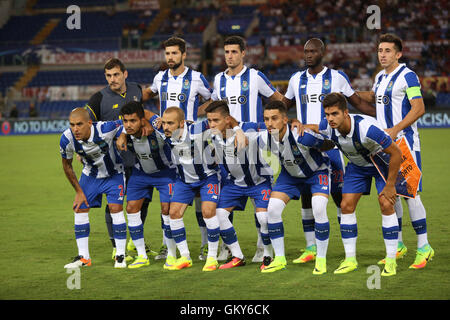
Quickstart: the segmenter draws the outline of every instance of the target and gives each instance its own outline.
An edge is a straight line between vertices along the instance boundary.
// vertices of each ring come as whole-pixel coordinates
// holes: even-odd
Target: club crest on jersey
[[[392,90],[393,84],[394,84],[393,81],[390,81],[388,85],[386,90],[388,91],[388,92]]]
[[[159,146],[158,145],[157,141],[154,139],[150,139],[151,149],[154,150],[158,149]]]
[[[187,79],[185,79],[183,84],[183,88],[185,89],[189,89],[190,85],[190,81]]]
[[[326,90],[330,89],[331,85],[329,80],[327,79],[325,79],[323,83],[323,88]]]
[[[242,86],[241,87],[243,91],[245,91],[249,90],[248,82],[244,80],[242,83]]]
[[[135,96],[133,96],[134,101],[136,101],[137,103],[138,99],[136,96]]]

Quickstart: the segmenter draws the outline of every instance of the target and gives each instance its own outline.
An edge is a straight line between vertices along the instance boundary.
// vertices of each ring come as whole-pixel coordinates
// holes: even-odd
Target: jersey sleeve
[[[152,92],[157,93],[159,91],[158,87],[157,82],[160,81],[160,73],[158,73],[154,78],[152,83],[149,88]]]
[[[91,119],[96,122],[97,121],[102,121],[101,116],[101,103],[103,96],[101,92],[97,92],[92,96],[91,97],[88,102],[85,106],[84,108],[88,111]]]
[[[266,130],[266,127],[264,122],[241,122],[239,125],[244,132],[253,131],[257,131]]]
[[[375,77],[374,82],[372,87],[372,91],[375,92],[377,85],[379,81],[379,79],[381,76],[381,70]]]
[[[141,91],[139,102],[141,102],[142,104],[143,100],[143,87],[139,84],[137,84],[137,88],[138,86],[140,93]]]
[[[340,71],[338,71],[339,76],[341,85],[340,84],[340,89],[342,93],[343,94],[347,97],[348,97],[352,96],[355,92],[351,85],[350,81],[348,77],[344,72]]]
[[[219,93],[220,87],[218,78],[220,77],[216,76],[214,79],[213,88],[212,88],[213,90],[211,95],[211,99],[214,101],[220,100],[220,96]]]
[[[331,132],[330,129],[331,129],[328,124],[328,122],[324,117],[319,124],[319,128],[318,129],[320,133],[326,137],[330,137],[331,136]]]
[[[152,116],[149,121],[150,124],[155,130],[157,132],[163,136],[164,131],[162,127],[162,124],[158,129],[157,125],[157,121],[161,118],[156,114]]]
[[[411,71],[405,75],[405,80],[407,85],[406,92],[407,96],[409,100],[420,98],[422,98],[421,90],[420,89],[421,87],[419,79],[415,73]]]
[[[285,97],[290,100],[291,100],[295,98],[295,76],[297,74],[295,74],[293,75],[292,75],[289,81],[287,91],[286,90]]]
[[[194,122],[194,123],[190,125],[189,129],[191,134],[198,134],[203,133],[208,130],[210,129],[208,120],[204,120],[199,122]]]
[[[258,83],[258,90],[263,96],[268,97],[272,96],[276,91],[276,90],[269,80],[267,78],[262,72],[258,71],[257,75]]]
[[[64,133],[63,135],[62,133],[60,140],[60,153],[62,158],[67,159],[73,159],[73,155],[74,151],[73,147],[69,140]]]
[[[368,130],[366,136],[369,139],[375,142],[383,148],[381,149],[385,149],[387,148],[392,144],[392,140],[390,136],[381,129],[374,125],[371,125]]]
[[[206,100],[209,100],[213,91],[205,77],[204,78],[203,74],[200,74],[200,82],[198,87],[198,91],[201,96]]]
[[[311,148],[315,148],[319,149],[323,144],[325,140],[324,137],[309,130],[306,130],[303,135],[304,136],[300,136],[297,138],[297,142],[303,145]]]
[[[100,122],[100,130],[102,134],[107,135],[112,135],[115,137],[119,137],[123,130],[123,124],[122,120],[117,120],[115,121],[110,121]]]

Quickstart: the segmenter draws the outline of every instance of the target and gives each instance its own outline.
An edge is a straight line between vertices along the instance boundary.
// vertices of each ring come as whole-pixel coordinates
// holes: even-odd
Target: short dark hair
[[[208,105],[208,106],[205,110],[206,113],[216,112],[220,112],[221,114],[225,116],[229,116],[230,115],[230,111],[227,102],[223,100],[217,100],[219,101],[214,101]]]
[[[403,48],[402,44],[402,40],[397,35],[389,33],[385,34],[382,34],[379,39],[378,41],[378,45],[383,42],[394,43],[394,47],[398,52],[402,52],[402,48]]]
[[[279,100],[272,100],[274,101],[269,101],[264,108],[264,111],[269,110],[279,110],[280,113],[284,115],[287,115],[287,108],[284,102]]]
[[[125,65],[122,62],[122,61],[116,58],[109,58],[111,59],[107,60],[104,66],[104,71],[112,69],[116,67],[119,67],[122,72],[126,71]]]
[[[181,53],[185,53],[186,51],[186,43],[184,39],[177,37],[173,36],[175,37],[170,37],[170,38],[163,42],[163,46],[164,50],[166,47],[174,46],[178,46]]]
[[[141,119],[145,118],[145,114],[144,110],[143,105],[141,102],[135,101],[131,101],[122,106],[122,108],[120,110],[120,115],[124,116],[125,115],[130,115],[136,113],[140,119]]]
[[[326,95],[323,100],[322,103],[324,109],[330,107],[337,106],[340,110],[344,111],[348,109],[347,101],[345,96],[342,94],[338,92],[333,92]]]
[[[224,46],[229,45],[239,45],[241,51],[244,51],[246,48],[246,44],[244,38],[243,38],[239,36],[231,36],[227,38],[226,38],[224,42]]]

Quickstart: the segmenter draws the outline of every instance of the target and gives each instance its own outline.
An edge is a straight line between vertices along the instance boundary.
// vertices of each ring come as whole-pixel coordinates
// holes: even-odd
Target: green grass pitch
[[[334,203],[329,200],[328,213],[331,225],[330,239],[327,259],[328,273],[321,276],[312,275],[313,264],[295,265],[290,262],[297,257],[304,246],[304,238],[300,218],[300,202],[291,200],[283,214],[286,240],[287,269],[271,274],[260,274],[259,265],[250,262],[255,250],[257,236],[250,203],[245,211],[235,213],[234,221],[240,243],[249,263],[244,267],[207,273],[202,272],[203,262],[197,259],[200,243],[200,234],[192,207],[185,214],[187,237],[194,263],[192,268],[175,272],[163,271],[163,261],[152,261],[149,267],[133,270],[115,270],[111,258],[111,247],[104,221],[104,209],[92,209],[90,215],[91,228],[90,249],[93,267],[81,269],[79,289],[69,289],[67,285],[70,276],[63,267],[77,253],[73,227],[73,212],[71,208],[74,192],[63,173],[58,147],[59,135],[0,137],[0,237],[1,242],[0,277],[0,299],[63,299],[76,300],[81,299],[218,300],[243,299],[248,300],[365,299],[431,299],[448,300],[450,296],[450,237],[450,202],[449,169],[450,149],[447,144],[450,139],[450,129],[421,129],[424,179],[422,199],[427,211],[429,240],[436,253],[434,258],[424,270],[408,270],[415,257],[416,239],[404,201],[403,238],[409,250],[408,255],[398,262],[397,276],[381,279],[379,288],[369,289],[373,273],[368,273],[368,268],[384,257],[385,251],[381,230],[381,217],[375,194],[362,198],[357,209],[358,229],[357,256],[360,268],[347,275],[334,275],[333,271],[344,256]],[[155,191],[145,226],[145,238],[156,251],[161,244],[159,194]],[[80,164],[74,164],[78,177],[81,169]]]

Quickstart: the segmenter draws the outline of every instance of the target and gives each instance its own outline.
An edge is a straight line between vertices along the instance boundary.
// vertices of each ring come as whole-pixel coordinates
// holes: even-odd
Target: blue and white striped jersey
[[[385,70],[380,71],[376,76],[372,90],[375,94],[376,106],[376,113],[378,121],[384,129],[393,127],[405,118],[411,108],[410,99],[423,98],[419,95],[408,97],[406,92],[408,88],[416,87],[420,88],[420,83],[416,74],[404,64],[401,64],[393,71],[386,76]],[[416,151],[420,151],[419,133],[417,127],[417,121],[400,132],[398,138],[404,135],[412,150]]]
[[[214,79],[214,89],[211,100],[226,100],[230,110],[230,115],[238,121],[245,121],[258,122],[263,121],[263,109],[261,96],[270,97],[277,91],[263,73],[255,69],[244,66],[243,70],[238,74],[234,76],[229,76],[226,70],[216,75]]]
[[[321,120],[325,117],[324,111],[322,106],[322,102],[325,95],[332,92],[339,92],[343,94],[347,97],[351,96],[355,93],[346,74],[344,72],[324,67],[323,70],[316,75],[311,75],[308,70],[296,72],[291,76],[286,94],[285,95],[289,100],[296,99],[297,119],[304,124],[319,124]]]
[[[212,90],[204,76],[199,72],[186,67],[185,68],[184,72],[178,76],[172,76],[169,69],[165,71],[161,71],[156,75],[150,88],[154,93],[159,92],[160,108],[160,114],[162,115],[166,108],[175,106],[182,108],[185,113],[185,119],[188,120],[193,121],[197,120],[197,112],[199,104],[200,104],[199,95],[203,97],[205,100],[209,100],[211,96]]]
[[[72,159],[75,152],[82,157],[83,163],[83,167],[82,171],[85,175],[97,178],[103,178],[111,176],[115,174],[123,172],[122,162],[115,148],[114,138],[118,137],[121,133],[123,128],[121,121],[109,121],[105,122],[94,122],[91,127],[91,133],[87,141],[80,140],[76,140],[71,129],[66,129],[61,136],[60,143],[60,152],[62,157],[66,159]]]
[[[350,114],[351,124],[351,130],[345,137],[336,129],[330,127],[326,119],[323,120],[319,125],[319,132],[332,140],[348,159],[349,161],[358,166],[367,167],[374,166],[369,157],[383,150],[391,145],[392,141],[389,135],[385,133],[380,124],[373,117],[362,115]]]
[[[129,150],[136,154],[137,159],[136,168],[148,174],[154,173],[171,168],[175,169],[171,161],[171,153],[170,148],[161,135],[154,132],[148,136],[136,137],[132,135],[127,135],[127,145]]]
[[[311,131],[306,131],[303,136],[299,136],[295,127],[292,132],[288,124],[286,132],[281,141],[275,135],[271,135],[263,123],[254,123],[241,127],[246,131],[250,129],[255,130],[260,130],[259,134],[259,146],[264,149],[270,151],[272,155],[276,155],[279,159],[282,166],[292,177],[301,178],[311,177],[316,171],[323,170],[328,170],[329,161],[328,157],[324,157],[322,152],[318,150],[325,140],[322,136]]]
[[[224,140],[222,135],[212,135],[212,142],[214,145],[216,151],[216,155],[219,160],[219,165],[221,166],[229,173],[228,177],[236,186],[245,187],[255,186],[267,181],[272,182],[273,170],[263,157],[263,150],[260,146],[258,136],[251,132],[244,132],[248,138],[249,144],[243,149],[238,151],[235,145],[235,135],[233,130],[229,130],[229,136]],[[246,125],[242,124],[244,131]]]
[[[214,148],[208,141],[210,137],[209,125],[207,120],[195,123],[184,123],[184,127],[179,129],[183,131],[179,139],[166,138],[162,130],[155,127],[154,123],[158,116],[153,116],[150,121],[154,127],[156,132],[163,137],[171,149],[171,158],[174,164],[177,168],[177,172],[180,179],[187,184],[197,182],[217,173],[218,169]]]

